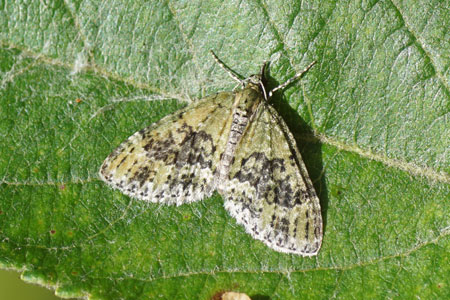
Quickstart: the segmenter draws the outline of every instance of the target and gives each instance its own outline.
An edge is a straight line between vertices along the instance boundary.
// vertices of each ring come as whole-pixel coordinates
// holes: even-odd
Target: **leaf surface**
[[[375,1],[310,1],[221,1],[83,2],[43,1],[30,4],[3,3],[0,9],[0,265],[21,270],[23,279],[51,286],[59,296],[98,299],[208,299],[220,291],[237,290],[255,299],[394,298],[445,298],[450,294],[449,279],[450,228],[449,123],[450,44],[448,1],[401,2]],[[104,158],[128,136],[193,101],[217,91],[233,89],[234,84],[207,53],[211,49],[235,71],[245,76],[258,72],[263,61],[270,61],[272,84],[285,81],[314,60],[318,62],[301,80],[274,98],[274,104],[291,128],[320,197],[325,225],[323,246],[317,258],[306,258],[274,252],[245,233],[223,209],[223,200],[217,195],[200,203],[171,207],[139,202],[108,188],[96,175]]]

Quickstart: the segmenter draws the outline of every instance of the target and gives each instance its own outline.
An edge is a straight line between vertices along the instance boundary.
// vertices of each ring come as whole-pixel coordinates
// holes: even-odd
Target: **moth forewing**
[[[210,188],[218,159],[217,151],[223,151],[225,141],[218,132],[221,132],[228,122],[234,99],[233,93],[224,92],[202,99],[146,128],[137,132],[119,146],[104,162],[100,170],[100,177],[106,182],[129,196],[142,200],[167,204],[181,204],[200,200],[211,195],[214,189]]]
[[[221,193],[225,199],[225,207],[238,223],[244,225],[247,232],[270,247],[281,252],[298,254],[306,256],[316,255],[321,245],[322,235],[322,221],[320,213],[320,204],[302,161],[294,140],[286,125],[276,111],[264,101],[252,121],[248,125],[236,150],[233,163],[229,173],[229,182],[225,183],[226,188]]]

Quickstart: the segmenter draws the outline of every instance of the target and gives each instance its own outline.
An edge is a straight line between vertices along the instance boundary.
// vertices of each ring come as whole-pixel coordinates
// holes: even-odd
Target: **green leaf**
[[[450,208],[450,122],[450,46],[448,1],[309,1],[200,1],[104,2],[36,1],[32,3],[3,2],[0,8],[0,258],[1,267],[24,270],[21,278],[55,288],[57,296],[99,299],[208,299],[219,291],[233,290],[243,292],[256,299],[393,298],[449,298]],[[219,195],[198,203],[173,207],[138,202],[108,188],[96,175],[101,162],[125,138],[193,100],[217,91],[232,89],[234,84],[207,53],[212,48],[231,68],[244,75],[256,74],[264,61],[270,61],[272,81],[282,82],[314,60],[318,63],[296,84],[291,85],[275,103],[293,132],[321,200],[325,225],[323,247],[317,257],[309,258],[277,253],[250,237],[224,210]]]

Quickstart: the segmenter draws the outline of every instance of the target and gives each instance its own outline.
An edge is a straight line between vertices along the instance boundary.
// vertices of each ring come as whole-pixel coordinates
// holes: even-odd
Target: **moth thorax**
[[[235,106],[237,111],[245,111],[248,117],[253,114],[258,106],[264,99],[263,94],[259,85],[253,83],[249,83],[243,90],[239,91],[236,95]]]

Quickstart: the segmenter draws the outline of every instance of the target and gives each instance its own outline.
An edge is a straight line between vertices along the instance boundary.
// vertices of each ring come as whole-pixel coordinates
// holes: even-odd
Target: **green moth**
[[[270,91],[266,90],[264,73],[266,64],[262,67],[261,73],[242,80],[211,52],[217,63],[243,86],[240,90],[220,93],[204,98],[144,129],[137,132],[125,141],[107,157],[100,169],[100,177],[106,182],[129,196],[149,202],[180,205],[204,199],[216,191],[224,198],[224,207],[250,235],[276,251],[307,256],[317,255],[322,243],[322,218],[319,200],[298,150],[295,141],[286,124],[269,102],[274,92],[285,87],[310,69],[313,63],[289,80]]]

